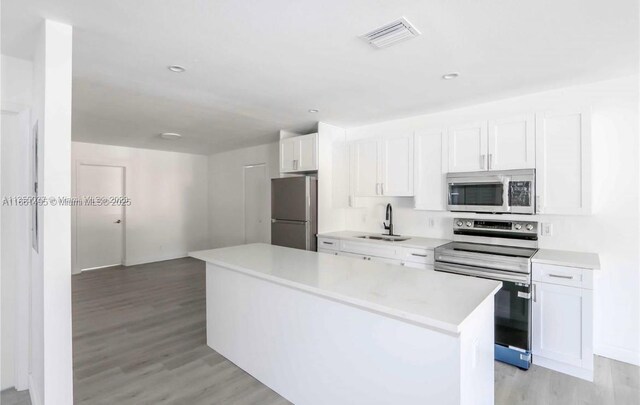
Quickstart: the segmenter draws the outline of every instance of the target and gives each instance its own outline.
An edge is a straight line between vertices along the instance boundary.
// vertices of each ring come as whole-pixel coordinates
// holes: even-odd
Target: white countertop
[[[594,253],[579,252],[547,249],[539,249],[537,253],[532,258],[532,263],[538,263],[562,266],[583,268],[596,270],[600,268],[599,256]]]
[[[410,268],[401,266],[362,260],[264,244],[251,244],[188,253],[192,257],[252,276],[311,293],[398,319],[459,335],[463,329],[465,319],[486,299],[494,295],[501,287],[502,282]]]
[[[381,236],[383,234],[379,234],[357,231],[339,231],[335,232],[331,232],[319,234],[316,236],[321,237],[338,239],[353,240],[367,243],[368,244],[372,244],[393,245],[414,248],[432,249],[450,242],[451,240],[419,237],[415,237],[408,235],[401,235],[404,237],[411,238],[405,241],[395,241],[393,242],[376,240],[359,238],[356,236],[371,235]]]

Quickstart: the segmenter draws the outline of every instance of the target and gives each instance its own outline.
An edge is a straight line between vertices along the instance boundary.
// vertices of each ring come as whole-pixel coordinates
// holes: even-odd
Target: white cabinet
[[[502,170],[534,168],[536,152],[535,145],[534,116],[530,114],[525,114],[495,120],[479,122],[450,128],[448,134],[449,162],[449,172],[461,172],[491,170]]]
[[[487,122],[479,122],[450,128],[448,132],[449,156],[449,172],[466,172],[483,170],[487,170]]]
[[[593,270],[538,264],[533,265],[533,281],[534,295],[532,311],[532,345],[533,363],[548,368],[588,380],[593,381],[593,305],[591,277],[585,273]]]
[[[489,121],[488,132],[488,150],[487,165],[489,170],[507,170],[514,169],[535,168],[535,147],[534,114],[515,116],[504,119]]]
[[[361,197],[377,196],[380,192],[378,176],[379,149],[380,145],[378,138],[372,138],[368,139],[362,140],[353,143],[350,148],[351,195]]]
[[[384,196],[413,196],[413,177],[414,173],[413,160],[413,134],[405,134],[403,135],[384,136],[369,138],[357,141],[351,144],[350,160],[351,190],[352,196],[359,197]]]
[[[280,142],[280,173],[286,173],[303,172],[318,171],[318,140],[317,133],[313,134],[304,135],[281,139]]]
[[[590,210],[591,158],[590,114],[586,111],[557,111],[536,114],[536,161],[537,199],[536,204],[538,213],[551,214],[588,214]]]
[[[446,176],[448,161],[448,156],[445,131],[441,130],[421,130],[415,132],[414,145],[414,208],[421,210],[446,210]]]
[[[414,196],[414,191],[413,187],[414,175],[414,139],[413,134],[398,136],[383,136],[380,141],[381,145],[380,150],[381,154],[380,165],[380,172],[381,194],[389,196]]]

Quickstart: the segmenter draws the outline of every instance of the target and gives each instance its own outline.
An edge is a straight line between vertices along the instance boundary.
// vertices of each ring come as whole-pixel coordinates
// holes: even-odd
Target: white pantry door
[[[266,166],[265,164],[244,166],[244,221],[245,243],[270,243],[270,225],[268,209],[270,204],[269,203],[267,188],[268,184]]]
[[[100,206],[77,206],[77,266],[83,270],[123,264],[123,254],[124,226],[123,207],[110,205]],[[79,198],[88,197],[116,197],[124,195],[124,168],[116,166],[81,164],[78,167],[76,191]]]

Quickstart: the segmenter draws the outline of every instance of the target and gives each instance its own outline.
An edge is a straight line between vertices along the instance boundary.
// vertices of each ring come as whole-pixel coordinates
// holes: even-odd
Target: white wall
[[[270,178],[279,177],[278,152],[278,143],[262,145],[215,154],[209,156],[209,219],[210,247],[214,248],[241,244],[245,244],[244,227],[244,202],[243,169],[245,165],[266,164]],[[263,210],[266,214],[265,221],[270,224],[270,206]],[[266,188],[269,195],[268,201],[270,201],[270,192],[271,187],[269,182]]]
[[[345,208],[348,204],[348,176],[344,174],[348,167],[348,155],[346,151],[346,133],[345,129],[320,122],[318,126],[318,136],[319,140],[318,157],[319,166],[318,175],[318,233],[330,232],[344,229],[346,224]]]
[[[348,130],[348,139],[388,133],[447,127],[451,125],[502,117],[523,112],[590,106],[592,111],[593,165],[593,216],[535,216],[530,219],[553,223],[553,235],[539,238],[540,247],[600,253],[602,268],[596,280],[594,299],[595,313],[595,347],[598,354],[640,365],[640,271],[638,251],[639,244],[638,150],[639,127],[638,120],[638,77],[634,76],[523,96],[439,113],[386,122]],[[362,198],[363,208],[347,209],[346,229],[376,232],[382,231],[381,223],[384,217],[384,205],[388,202],[394,203],[394,220],[397,232],[401,234],[451,239],[452,217],[460,214],[413,210],[413,198]]]
[[[208,228],[207,156],[190,154],[86,143],[72,142],[72,183],[74,191],[77,165],[79,161],[87,163],[105,163],[125,166],[125,187],[127,196],[131,199],[131,206],[125,208],[125,264],[130,265],[184,257],[188,252],[207,248],[209,243]],[[76,223],[74,214],[72,226],[72,255],[74,259],[74,272],[79,271],[76,265]]]
[[[13,386],[20,390],[28,388],[29,296],[28,291],[30,258],[29,207],[2,206],[2,228],[1,301],[1,353],[0,390]],[[28,135],[30,123],[30,109],[32,93],[33,67],[32,62],[2,55],[1,79],[2,83],[2,139],[0,148],[2,156],[2,197],[27,195],[29,160],[23,157],[28,156],[30,140]]]
[[[11,104],[25,107],[31,105],[33,93],[32,85],[33,77],[33,62],[5,55],[1,55],[1,60],[2,82],[1,86],[2,90],[2,101],[3,105]]]
[[[31,301],[31,373],[29,387],[33,405],[48,404],[68,405],[73,403],[72,352],[71,302],[70,208],[61,206],[39,207],[39,252],[32,251]],[[45,20],[37,39],[34,63],[33,121],[38,123],[38,154],[39,196],[61,196],[70,195],[71,103],[72,73],[72,26]]]

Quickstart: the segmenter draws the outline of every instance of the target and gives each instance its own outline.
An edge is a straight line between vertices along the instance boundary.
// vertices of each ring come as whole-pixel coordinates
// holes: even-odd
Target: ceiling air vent
[[[372,46],[376,48],[382,48],[387,47],[401,41],[415,37],[421,34],[404,16],[394,21],[360,36],[364,40],[368,42]]]

